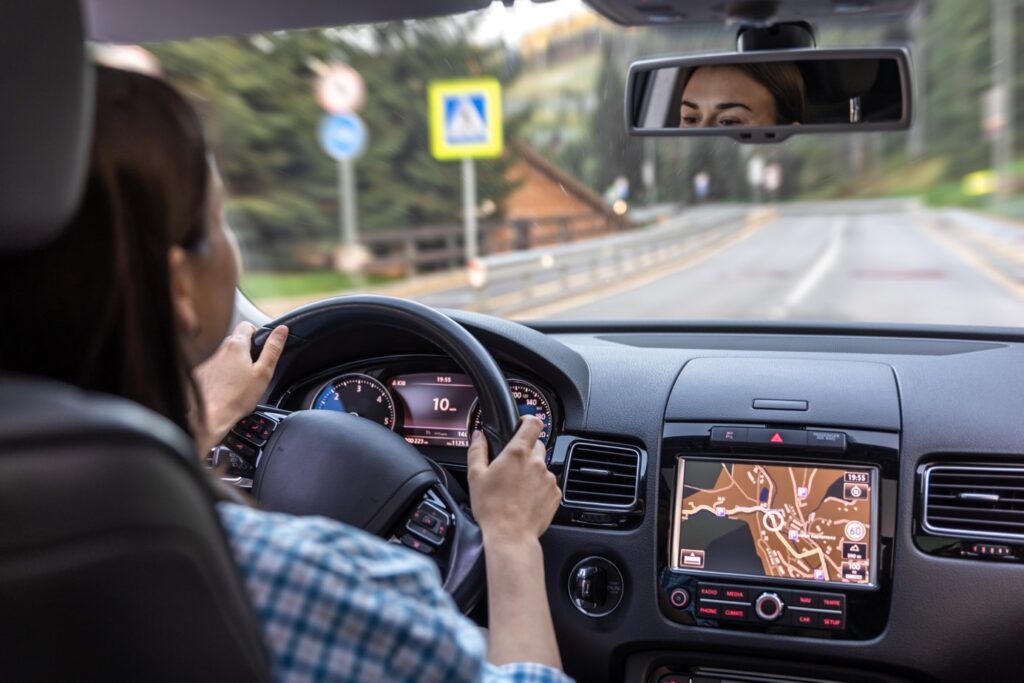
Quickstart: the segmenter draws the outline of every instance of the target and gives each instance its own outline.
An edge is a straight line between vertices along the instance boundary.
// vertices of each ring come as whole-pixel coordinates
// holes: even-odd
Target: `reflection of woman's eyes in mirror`
[[[689,105],[684,103],[680,108],[680,127],[698,127],[701,123],[701,117],[698,109]]]

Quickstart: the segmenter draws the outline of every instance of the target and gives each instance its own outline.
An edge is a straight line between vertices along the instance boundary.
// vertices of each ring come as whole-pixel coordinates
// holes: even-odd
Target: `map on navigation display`
[[[873,506],[872,471],[868,469],[784,465],[680,459],[677,474],[677,515],[673,543],[674,567],[680,569],[751,576],[764,576],[811,581],[854,584],[871,584],[870,550],[873,546],[872,510]]]

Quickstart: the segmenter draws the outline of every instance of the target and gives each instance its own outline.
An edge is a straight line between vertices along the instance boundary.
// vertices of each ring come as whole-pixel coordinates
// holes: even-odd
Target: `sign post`
[[[335,261],[338,269],[348,273],[359,272],[367,259],[367,254],[359,244],[358,235],[356,186],[353,161],[364,152],[367,141],[366,126],[355,112],[365,102],[365,87],[359,73],[346,65],[337,64],[325,69],[317,84],[317,97],[321,105],[328,113],[322,118],[319,128],[319,140],[324,151],[339,163],[338,191],[339,199],[340,246]]]
[[[464,157],[461,162],[462,166],[463,198],[463,207],[465,230],[464,240],[466,261],[468,263],[479,256],[478,239],[478,230],[476,212],[476,200],[477,194],[475,164],[473,159],[469,157]]]
[[[461,159],[463,188],[464,244],[467,266],[479,255],[478,229],[476,213],[477,197],[475,159],[497,157],[503,153],[503,130],[500,83],[492,78],[431,81],[428,87],[428,109],[430,117],[430,139],[432,156],[441,161]]]

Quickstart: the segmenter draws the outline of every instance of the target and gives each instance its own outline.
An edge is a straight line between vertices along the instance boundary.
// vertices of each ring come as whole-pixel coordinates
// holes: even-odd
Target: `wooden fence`
[[[365,231],[360,236],[360,241],[374,256],[367,269],[369,273],[406,276],[426,271],[464,266],[464,227],[460,224]],[[625,219],[598,213],[581,213],[492,223],[484,222],[480,224],[480,253],[486,255],[516,251],[567,243],[610,234],[633,227]]]

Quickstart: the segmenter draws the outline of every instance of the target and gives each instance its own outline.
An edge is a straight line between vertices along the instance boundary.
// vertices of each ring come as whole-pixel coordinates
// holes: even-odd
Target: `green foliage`
[[[591,167],[584,166],[585,175],[597,191],[603,193],[618,176],[625,176],[629,181],[631,198],[638,196],[642,191],[641,167],[643,160],[642,139],[632,137],[627,134],[624,124],[624,69],[614,55],[612,42],[607,40],[602,42],[602,60],[597,82],[598,91],[597,105],[590,123],[588,144],[591,151]]]
[[[388,279],[378,276],[370,276],[358,281],[345,274],[328,270],[326,271],[311,271],[299,273],[282,273],[272,272],[244,273],[241,279],[241,289],[251,298],[257,300],[275,297],[285,297],[338,292],[383,282]]]
[[[290,267],[303,265],[293,246],[298,242],[316,240],[329,245],[338,231],[337,163],[319,149],[317,125],[324,114],[314,96],[317,63],[345,62],[360,72],[367,84],[367,101],[360,113],[368,129],[370,142],[365,154],[355,162],[360,229],[395,228],[461,221],[461,175],[458,162],[436,162],[429,154],[426,91],[430,79],[498,74],[496,50],[477,47],[468,40],[473,25],[465,20],[384,23],[373,27],[284,32],[243,38],[205,39],[150,47],[161,60],[169,80],[190,95],[205,118],[210,140],[232,197],[231,212],[246,254],[254,267]],[[508,154],[502,159],[477,161],[478,198],[493,200],[500,207],[512,188],[504,176],[511,161]]]

